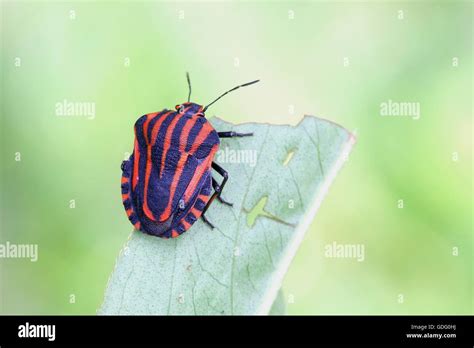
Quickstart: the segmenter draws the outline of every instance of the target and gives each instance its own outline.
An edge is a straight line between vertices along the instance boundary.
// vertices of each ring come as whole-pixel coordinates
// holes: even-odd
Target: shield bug
[[[238,133],[231,131],[217,132],[205,117],[206,110],[223,96],[241,87],[249,86],[260,81],[256,80],[234,87],[205,106],[190,102],[191,92],[191,83],[188,73],[187,78],[189,90],[187,102],[177,105],[174,110],[167,110],[143,115],[136,122],[134,128],[135,136],[133,152],[128,159],[122,162],[122,173],[121,184],[123,205],[130,221],[137,230],[163,238],[175,238],[189,229],[192,224],[200,218],[213,229],[214,225],[204,215],[216,197],[222,204],[233,205],[220,197],[228,178],[228,173],[213,160],[220,143],[220,138],[252,136],[252,133]],[[220,184],[213,176],[213,170],[223,178]]]

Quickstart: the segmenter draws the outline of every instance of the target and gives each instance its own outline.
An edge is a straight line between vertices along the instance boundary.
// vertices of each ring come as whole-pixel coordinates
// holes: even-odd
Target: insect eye
[[[179,104],[175,106],[175,110],[179,110],[181,108],[181,104],[180,106]]]
[[[184,106],[181,105],[179,108],[179,112],[180,114],[184,114],[184,108],[185,110]]]

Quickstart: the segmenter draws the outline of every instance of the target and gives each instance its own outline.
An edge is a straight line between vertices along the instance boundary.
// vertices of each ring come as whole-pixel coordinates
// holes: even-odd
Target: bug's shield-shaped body
[[[219,136],[210,123],[199,114],[202,110],[202,106],[192,103],[185,103],[181,112],[167,110],[142,116],[135,123],[135,138],[133,154],[122,165],[122,197],[124,206],[129,219],[136,229],[146,233],[164,238],[177,237],[188,229],[201,215],[211,193],[211,164],[219,145]]]

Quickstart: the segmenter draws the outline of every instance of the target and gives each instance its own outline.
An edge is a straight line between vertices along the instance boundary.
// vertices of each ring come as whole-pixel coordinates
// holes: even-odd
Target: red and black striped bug
[[[206,109],[228,93],[242,87],[254,84],[257,80],[237,86],[224,93],[206,106],[190,102],[191,88],[189,73],[187,77],[189,90],[188,101],[176,106],[175,111],[166,109],[162,111],[144,115],[137,120],[134,127],[135,134],[134,149],[128,160],[123,161],[121,168],[123,172],[121,182],[123,204],[130,221],[136,229],[161,238],[175,238],[185,232],[200,216],[211,228],[215,227],[205,218],[205,213],[215,198],[227,205],[233,205],[220,197],[228,178],[228,173],[213,160],[220,143],[220,138],[251,136],[253,133],[217,132],[205,117]],[[212,168],[223,177],[220,185],[212,176]]]

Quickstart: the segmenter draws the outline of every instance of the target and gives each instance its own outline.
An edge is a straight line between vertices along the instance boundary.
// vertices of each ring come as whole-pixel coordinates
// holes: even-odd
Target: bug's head
[[[181,104],[176,105],[175,108],[180,114],[184,114],[188,116],[192,116],[195,115],[199,116],[204,117],[205,115],[203,111],[204,107],[201,105],[191,102],[188,101]]]
[[[191,90],[191,84],[190,80],[189,73],[186,73],[189,90],[188,97],[188,101],[184,103],[180,104],[175,107],[178,112],[184,114],[192,116],[192,115],[196,115],[204,117],[205,113],[209,106],[210,106],[216,102],[221,98],[227,94],[239,88],[251,85],[255,83],[259,82],[259,80],[255,80],[244,84],[239,85],[229,90],[222,94],[217,98],[213,101],[205,106],[190,102]]]

